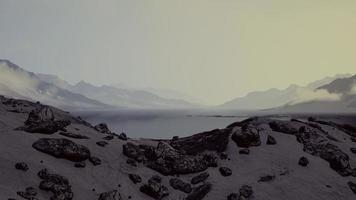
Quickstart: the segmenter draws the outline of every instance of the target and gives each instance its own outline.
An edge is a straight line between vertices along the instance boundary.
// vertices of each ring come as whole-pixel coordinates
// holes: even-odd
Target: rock
[[[220,154],[220,158],[221,160],[225,160],[228,159],[228,156],[226,152],[221,152]]]
[[[120,139],[126,141],[127,139],[127,135],[125,133],[121,133],[118,137]]]
[[[227,200],[238,200],[238,194],[236,193],[230,193],[232,194],[228,195]]]
[[[142,181],[141,177],[139,175],[135,174],[129,174],[129,177],[131,181],[135,184],[137,183],[141,183]]]
[[[240,187],[239,191],[240,195],[239,196],[239,200],[251,199],[253,196],[253,190],[251,186],[247,185],[244,185]]]
[[[98,158],[93,156],[90,156],[89,159],[90,162],[95,166],[101,165],[101,159]]]
[[[269,145],[273,145],[277,144],[277,143],[274,137],[270,135],[268,135],[266,144]]]
[[[114,136],[113,135],[110,135],[106,136],[102,139],[107,140],[113,140],[114,138]]]
[[[73,198],[73,193],[69,184],[69,183],[68,179],[60,175],[56,174],[49,173],[47,169],[42,169],[42,170],[38,172],[38,176],[43,180],[40,183],[39,187],[41,190],[48,191],[52,192],[51,200],[72,200]]]
[[[278,132],[282,132],[282,133],[294,135],[298,133],[298,129],[293,125],[293,122],[283,121],[272,121],[274,122],[270,122],[269,125],[272,130]]]
[[[43,107],[40,109],[36,109],[30,112],[28,118],[25,122],[25,126],[17,128],[17,130],[21,130],[32,133],[52,134],[60,130],[64,130],[65,127],[71,124],[72,123],[68,120],[55,120],[53,112],[49,107]]]
[[[126,163],[134,167],[137,167],[137,164],[135,160],[131,159],[127,159]]]
[[[99,124],[95,126],[94,125],[94,129],[101,133],[106,134],[112,134],[112,133],[108,127],[107,124],[103,123],[101,123]]]
[[[355,154],[356,154],[356,148],[350,148],[350,151]]]
[[[238,147],[247,148],[251,146],[260,146],[261,144],[259,133],[257,129],[253,127],[249,126],[245,126],[240,129],[242,130],[237,129],[232,135],[232,140],[236,143]]]
[[[100,141],[95,143],[97,144],[97,145],[102,147],[106,147],[104,146],[108,145],[108,142],[104,141]]]
[[[259,178],[258,182],[269,182],[275,179],[275,175],[268,175],[260,177],[260,180]]]
[[[42,138],[33,143],[32,147],[39,151],[53,156],[59,158],[61,158],[76,162],[84,161],[90,157],[90,152],[88,148],[82,145],[77,144],[67,139],[61,138]]]
[[[178,141],[179,140],[179,136],[173,136],[171,141],[174,142],[174,141]]]
[[[74,166],[77,168],[85,168],[86,164],[84,161],[80,161],[82,162],[76,162]]]
[[[351,137],[351,141],[356,143],[356,137]]]
[[[145,160],[145,149],[141,148],[139,148],[141,147],[132,143],[129,142],[124,145],[123,146],[123,154],[128,157],[137,161],[137,162],[141,162]]]
[[[226,129],[217,129],[211,131],[200,133],[194,135],[189,137],[179,138],[176,139],[171,141],[170,144],[173,148],[177,149],[180,153],[184,154],[193,155],[204,152],[205,151],[215,151],[220,153],[225,151],[229,142],[230,130]]]
[[[208,172],[204,172],[196,176],[191,179],[191,184],[197,184],[204,181],[209,177],[209,173]]]
[[[250,152],[250,150],[246,148],[244,149],[239,150],[239,154],[243,154],[248,155]]]
[[[16,169],[24,171],[27,171],[29,168],[27,164],[23,162],[18,162],[20,163],[16,163],[15,166]]]
[[[201,185],[193,189],[193,191],[184,199],[187,200],[201,200],[211,191],[212,185],[209,183],[205,183]]]
[[[97,200],[120,200],[122,199],[120,194],[117,190],[114,190],[106,192],[100,194],[99,197],[99,199]]]
[[[232,173],[231,169],[230,169],[226,167],[220,167],[219,170],[221,174],[221,175],[226,177],[227,176],[231,176],[232,174]]]
[[[145,194],[155,199],[159,200],[169,195],[169,193],[168,188],[163,185],[161,185],[160,181],[157,181],[157,177],[153,177],[149,179],[147,184],[145,184],[140,187],[140,191]]]
[[[330,143],[326,143],[328,144],[322,146],[319,153],[320,157],[329,162],[330,167],[343,176],[347,176],[351,174],[351,168],[349,162],[349,156],[341,150],[336,146]]]
[[[35,188],[31,187],[27,187],[25,191],[26,192],[21,191],[17,192],[18,195],[25,199],[30,200],[37,200],[36,196],[37,194],[37,190]]]
[[[186,193],[190,193],[192,190],[192,188],[190,184],[183,181],[177,178],[174,178],[170,179],[169,183],[171,187],[175,189]]]
[[[59,134],[64,136],[76,139],[89,139],[89,137],[79,134],[72,133],[68,132],[60,132]]]
[[[356,183],[350,181],[347,183],[350,188],[355,195],[356,193]]]
[[[309,164],[309,160],[305,157],[301,157],[299,160],[298,164],[301,166],[305,167]]]

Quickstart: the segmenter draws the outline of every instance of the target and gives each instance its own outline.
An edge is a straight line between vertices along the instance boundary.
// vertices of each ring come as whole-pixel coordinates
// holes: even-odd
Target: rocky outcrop
[[[207,180],[208,176],[209,178],[209,174],[208,172],[204,172],[196,176],[191,179],[191,184],[197,184],[206,180]]]
[[[59,132],[60,135],[65,136],[70,138],[79,139],[88,139],[90,138],[84,135],[78,134],[77,134],[69,132]]]
[[[199,153],[201,153],[205,151],[212,151],[221,152],[225,151],[229,141],[230,130],[226,129],[218,129],[207,132],[200,133],[189,137],[181,138],[175,138],[173,141],[172,139],[170,145],[176,149],[182,154],[195,155]]]
[[[51,200],[72,200],[74,196],[69,183],[68,179],[60,175],[56,174],[49,173],[47,169],[42,169],[42,170],[38,172],[38,176],[43,180],[40,183],[39,188],[42,190],[52,192]]]
[[[261,142],[259,132],[257,128],[250,126],[245,126],[240,129],[236,129],[233,133],[231,139],[236,143],[238,147],[247,148],[253,146],[260,146],[261,144]]]
[[[43,106],[42,108],[33,110],[30,112],[28,118],[25,123],[25,126],[17,128],[17,130],[21,130],[32,133],[52,134],[60,130],[64,131],[67,126],[71,123],[69,120],[55,120],[55,118],[53,112],[49,107]]]
[[[76,162],[84,161],[90,157],[90,152],[88,148],[82,145],[77,144],[67,139],[61,138],[42,138],[33,143],[32,147],[39,151],[53,156],[59,158],[61,158]]]
[[[190,193],[192,190],[192,188],[190,184],[183,181],[177,178],[173,178],[171,179],[170,179],[169,183],[171,187],[177,190],[181,191],[185,193]]]
[[[192,192],[184,199],[186,200],[201,200],[211,191],[212,185],[210,183],[207,183],[203,184],[194,188]]]
[[[106,192],[100,194],[98,200],[120,200],[122,199],[120,194],[117,190],[114,190]]]
[[[153,198],[159,200],[169,195],[169,191],[168,188],[161,184],[161,179],[156,177],[153,177],[148,180],[147,184],[145,184],[140,187],[140,191]]]

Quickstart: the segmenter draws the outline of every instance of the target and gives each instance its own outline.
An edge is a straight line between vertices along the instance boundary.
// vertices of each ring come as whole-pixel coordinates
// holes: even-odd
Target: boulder
[[[38,172],[38,176],[43,180],[40,183],[39,187],[41,190],[53,192],[52,193],[51,199],[56,200],[72,200],[74,196],[69,183],[68,179],[60,175],[56,174],[49,173],[47,169],[42,169],[42,170]]]
[[[250,150],[246,148],[244,149],[239,150],[239,154],[243,154],[248,155],[250,152]]]
[[[267,140],[266,144],[269,145],[273,145],[277,144],[276,140],[273,136],[269,135],[267,136]]]
[[[309,164],[309,160],[305,157],[301,157],[299,160],[298,164],[301,166],[305,167]]]
[[[123,154],[128,157],[137,161],[137,162],[141,162],[145,160],[146,160],[145,155],[145,149],[142,148],[138,145],[136,145],[132,143],[129,142],[123,145]]]
[[[69,132],[59,132],[60,135],[65,136],[70,138],[79,139],[88,139],[90,138],[84,135],[78,134],[77,134]]]
[[[135,174],[129,174],[129,179],[135,184],[143,182],[142,181],[142,179],[139,175]]]
[[[251,186],[247,185],[244,185],[240,187],[239,192],[239,200],[245,200],[252,199],[253,197],[253,190]]]
[[[349,156],[336,146],[330,143],[326,143],[328,144],[321,146],[319,152],[320,157],[329,162],[330,167],[343,176],[347,176],[351,174],[351,168],[349,162]]]
[[[98,158],[93,156],[90,156],[89,159],[90,162],[95,166],[101,165],[101,159]]]
[[[169,183],[171,187],[177,190],[181,191],[185,193],[190,193],[192,190],[192,188],[190,184],[183,181],[177,178],[173,178],[171,179],[170,179]]]
[[[120,200],[122,199],[120,194],[117,190],[114,190],[106,192],[100,194],[98,200]]]
[[[241,130],[237,129],[236,129],[232,135],[232,140],[236,143],[238,147],[247,148],[253,146],[260,146],[261,144],[261,142],[259,132],[257,128],[250,126],[246,126],[241,128]]]
[[[163,185],[162,185],[160,181],[158,181],[156,177],[153,177],[149,179],[147,184],[145,184],[140,187],[140,191],[145,194],[155,199],[159,200],[169,195],[169,191],[168,188]]]
[[[196,176],[191,179],[191,184],[197,184],[204,181],[209,177],[209,173],[208,172],[204,172]]]
[[[55,120],[53,112],[49,107],[41,107],[43,108],[32,110],[29,114],[28,118],[25,122],[25,126],[17,128],[17,130],[21,130],[32,133],[52,134],[60,130],[65,130],[65,126],[66,127],[72,123],[68,120]]]
[[[227,176],[231,176],[232,174],[232,170],[230,168],[224,167],[220,167],[219,170],[221,174],[221,175],[226,177]]]
[[[90,157],[90,152],[88,148],[82,145],[77,144],[67,139],[61,138],[42,138],[33,143],[32,147],[39,151],[53,156],[59,158],[61,158],[76,162],[84,161]]]
[[[16,163],[15,166],[16,169],[24,171],[27,171],[29,168],[27,164],[23,162],[18,162],[20,163]]]
[[[194,188],[192,192],[184,199],[186,200],[201,200],[211,191],[212,185],[209,183],[205,183],[201,185]]]
[[[99,124],[95,126],[94,125],[94,129],[101,133],[106,134],[112,134],[112,133],[108,127],[106,123],[101,123]]]

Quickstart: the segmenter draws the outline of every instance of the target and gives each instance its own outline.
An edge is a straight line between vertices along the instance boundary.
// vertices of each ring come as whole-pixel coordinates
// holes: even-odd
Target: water
[[[104,122],[108,124],[111,130],[117,133],[125,132],[129,137],[136,138],[146,138],[165,139],[169,139],[175,136],[183,137],[184,136],[189,136],[193,134],[205,131],[208,131],[219,128],[224,128],[234,122],[246,119],[246,117],[238,117],[234,116],[226,117],[217,116],[187,115],[185,113],[177,112],[162,112],[126,111],[117,111],[113,112],[93,112],[77,113],[84,119],[93,124]]]

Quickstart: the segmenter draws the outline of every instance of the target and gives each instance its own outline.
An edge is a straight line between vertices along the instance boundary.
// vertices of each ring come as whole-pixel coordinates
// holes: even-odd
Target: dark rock
[[[103,123],[101,123],[99,124],[95,126],[94,125],[94,129],[95,129],[99,132],[105,134],[112,134],[112,133],[108,127],[107,124]]]
[[[277,144],[277,143],[274,137],[270,135],[268,135],[266,144],[269,145],[273,145]]]
[[[173,142],[178,140],[179,138],[179,136],[173,136],[171,141]]]
[[[129,142],[124,145],[123,146],[123,154],[128,157],[137,161],[137,162],[141,162],[145,160],[145,149],[141,148],[139,148],[141,147],[132,143]]]
[[[121,133],[118,137],[120,139],[126,141],[128,139],[126,134],[125,133]]]
[[[351,141],[356,143],[356,137],[351,137]]]
[[[356,193],[356,183],[350,181],[347,183],[349,187],[355,195]]]
[[[155,175],[151,177],[151,180],[155,182],[160,183],[162,182],[162,179],[159,175]]]
[[[228,126],[226,127],[230,129],[236,127],[241,127],[246,126],[252,124],[253,124],[253,122],[258,120],[260,118],[256,117],[253,117],[249,118],[245,120],[239,122],[235,122],[231,124]]]
[[[350,148],[350,151],[355,154],[356,154],[356,148]]]
[[[247,126],[246,127],[242,127],[241,130],[236,130],[232,135],[232,140],[240,147],[247,148],[251,146],[260,146],[261,144],[259,133],[259,132],[256,127]]]
[[[229,159],[228,158],[228,156],[226,152],[222,152],[221,154],[220,152],[220,159],[223,160]]]
[[[76,162],[74,166],[77,168],[85,168],[86,164],[84,161],[80,161],[82,162]]]
[[[190,193],[192,190],[192,188],[190,184],[183,181],[177,178],[171,178],[169,182],[171,187],[175,189],[186,193]]]
[[[202,173],[192,178],[191,183],[193,184],[197,184],[204,181],[209,177],[209,173],[205,172]]]
[[[60,132],[59,134],[64,136],[76,139],[88,139],[90,138],[84,135],[78,134],[77,134],[69,132]]]
[[[27,164],[23,162],[18,162],[20,163],[16,163],[15,166],[16,169],[24,171],[27,171],[29,168]]]
[[[250,150],[246,148],[244,149],[239,150],[239,154],[244,154],[248,155],[250,152]]]
[[[239,196],[239,200],[242,199],[240,200],[251,199],[253,196],[253,190],[251,186],[247,185],[244,185],[240,187],[239,191],[240,195]]]
[[[18,195],[25,199],[30,200],[37,200],[36,195],[37,195],[37,191],[36,189],[32,187],[27,187],[29,188],[26,188],[25,192],[21,191],[17,192]]]
[[[230,130],[226,129],[217,129],[212,131],[200,133],[189,137],[179,138],[171,141],[171,146],[178,150],[180,153],[185,154],[193,155],[204,152],[205,151],[210,151],[223,152],[225,151],[229,141]]]
[[[108,145],[108,142],[104,141],[100,141],[95,143],[97,144],[97,145],[102,147],[106,147],[104,146]]]
[[[168,188],[163,185],[162,186],[159,180],[158,182],[156,177],[152,177],[152,178],[148,180],[148,183],[141,186],[140,189],[141,192],[155,199],[159,200],[169,195],[169,193]]]
[[[227,200],[238,200],[238,194],[236,193],[230,193],[232,194],[228,195]]]
[[[56,174],[49,173],[47,169],[42,169],[42,170],[38,172],[38,176],[43,180],[40,183],[39,187],[41,190],[53,192],[52,193],[51,199],[54,200],[72,200],[73,198],[73,193],[69,184],[69,183],[68,179],[60,175]]]
[[[137,164],[135,160],[131,159],[127,159],[126,163],[134,167],[137,167]]]
[[[231,176],[232,174],[232,173],[231,169],[230,169],[226,167],[220,167],[219,170],[221,174],[221,175],[226,177],[227,176]]]
[[[319,153],[320,157],[329,162],[330,167],[343,176],[347,176],[351,174],[351,168],[349,162],[349,156],[341,150],[336,146],[332,144],[328,143],[327,144],[322,146]]]
[[[32,133],[52,134],[60,130],[64,130],[65,127],[71,124],[72,123],[68,120],[55,120],[53,112],[49,107],[43,107],[40,109],[36,109],[30,112],[28,118],[25,123],[25,126],[17,128],[17,130],[21,130]]]
[[[129,174],[129,177],[131,181],[135,184],[137,183],[141,183],[142,181],[141,177],[139,175],[135,174]]]
[[[272,121],[274,122],[270,122],[269,125],[272,130],[278,132],[282,132],[282,133],[294,135],[298,133],[298,129],[293,125],[293,122],[283,121]]]
[[[193,189],[193,191],[184,199],[187,200],[201,200],[211,191],[212,185],[210,183],[207,183],[203,184]]]
[[[301,157],[299,160],[298,164],[301,166],[305,167],[306,166],[309,164],[309,160],[305,157]]]
[[[260,182],[269,182],[275,179],[275,175],[267,175],[265,176],[261,176],[259,180],[257,181]]]
[[[90,156],[90,152],[88,148],[82,145],[77,144],[67,139],[61,138],[42,138],[33,143],[32,147],[39,151],[53,156],[58,158],[62,158],[76,162],[83,161],[89,158]]]
[[[106,136],[102,139],[107,140],[113,140],[114,138],[114,136],[113,135],[110,135]]]
[[[90,156],[89,159],[90,162],[95,166],[101,165],[101,159],[98,158],[93,156]]]
[[[102,193],[99,195],[99,199],[97,200],[120,200],[122,199],[120,193],[116,190],[112,190],[114,191],[110,191]]]

